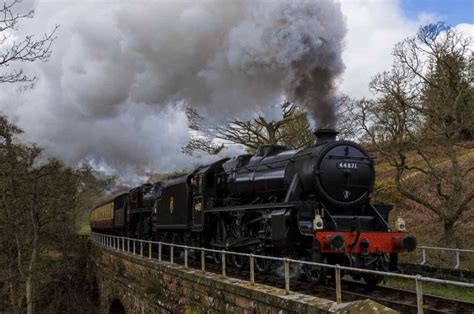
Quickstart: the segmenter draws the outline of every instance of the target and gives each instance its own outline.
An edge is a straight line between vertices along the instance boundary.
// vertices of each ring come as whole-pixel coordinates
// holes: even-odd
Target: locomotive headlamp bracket
[[[313,229],[316,230],[321,230],[325,227],[324,226],[323,220],[321,216],[322,215],[316,214],[314,219],[313,222]]]
[[[400,217],[398,217],[396,222],[396,226],[398,231],[405,231],[406,229],[406,225],[404,219]]]

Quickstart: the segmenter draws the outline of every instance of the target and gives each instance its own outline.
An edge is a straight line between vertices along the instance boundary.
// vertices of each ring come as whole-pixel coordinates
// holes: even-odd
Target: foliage
[[[0,188],[2,195],[0,202],[0,247],[2,254],[0,261],[0,268],[4,270],[0,274],[0,280],[3,284],[2,295],[7,296],[9,301],[7,305],[8,312],[25,312],[32,313],[39,310],[55,311],[54,305],[64,308],[63,296],[57,294],[75,285],[76,281],[70,280],[77,276],[77,264],[81,263],[83,250],[75,229],[78,215],[90,190],[90,183],[94,181],[89,169],[73,169],[65,166],[57,160],[45,156],[39,147],[18,143],[16,138],[22,131],[7,121],[6,117],[0,117]],[[68,308],[85,306],[84,299],[87,299],[85,290],[77,290],[77,297],[83,299],[76,305],[73,299],[68,300]],[[42,292],[50,291],[48,298]],[[57,282],[60,277],[63,281]]]
[[[376,75],[371,82],[370,88],[378,97],[374,100],[361,100],[355,104],[358,120],[363,130],[377,151],[395,170],[395,184],[401,195],[431,210],[443,221],[446,245],[455,246],[455,224],[474,198],[474,193],[467,177],[474,167],[462,168],[457,153],[462,147],[462,140],[472,135],[474,119],[473,114],[473,89],[465,74],[469,65],[467,57],[471,40],[440,23],[421,27],[415,37],[408,38],[396,46],[393,52],[394,64],[391,70]],[[424,193],[418,193],[409,178],[416,174],[423,174],[429,185]],[[438,156],[446,157],[446,161],[442,163],[435,162]],[[417,158],[408,158],[409,154],[415,152]],[[434,202],[431,195],[435,195]]]

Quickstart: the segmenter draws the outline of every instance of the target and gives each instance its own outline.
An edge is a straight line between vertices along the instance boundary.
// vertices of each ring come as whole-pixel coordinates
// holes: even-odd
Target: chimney
[[[316,129],[314,133],[316,137],[316,145],[319,145],[328,142],[337,140],[336,139],[336,135],[339,133],[333,129]]]

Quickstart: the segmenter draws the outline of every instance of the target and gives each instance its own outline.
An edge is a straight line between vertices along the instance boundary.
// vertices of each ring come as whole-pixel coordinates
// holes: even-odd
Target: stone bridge
[[[216,274],[165,262],[107,249],[92,242],[91,249],[92,266],[96,277],[100,303],[100,313],[213,313],[217,312],[236,313],[381,313],[389,313],[394,312],[372,301],[367,300],[338,304],[332,301],[292,292],[286,295],[285,290],[256,283],[252,286],[249,282]]]

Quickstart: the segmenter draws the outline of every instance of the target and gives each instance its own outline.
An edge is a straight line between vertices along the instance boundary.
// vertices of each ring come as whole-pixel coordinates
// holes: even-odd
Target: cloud
[[[77,1],[69,3],[39,0],[22,4],[22,10],[34,5],[36,13],[34,18],[23,23],[20,30],[25,34],[47,32],[60,23],[50,62],[20,65],[27,71],[39,77],[34,88],[20,93],[16,85],[3,85],[0,91],[0,109],[25,131],[24,139],[37,143],[69,164],[88,162],[97,168],[115,172],[129,180],[138,180],[139,175],[157,171],[163,172],[189,168],[196,164],[209,162],[213,158],[203,155],[191,157],[181,154],[180,148],[190,138],[183,107],[191,104],[217,122],[236,116],[247,117],[255,111],[274,118],[278,109],[273,106],[286,96],[315,108],[319,122],[332,117],[322,115],[335,91],[334,79],[338,80],[337,90],[354,97],[369,96],[368,83],[373,74],[390,68],[392,62],[391,51],[395,43],[414,33],[421,22],[425,23],[435,18],[428,13],[420,15],[417,20],[409,20],[401,10],[398,1],[342,1],[341,5],[328,1],[187,1],[173,2]],[[240,153],[240,148],[233,146],[223,153],[231,155]],[[326,80],[320,80],[322,74],[326,74]]]
[[[235,116],[248,117],[254,112],[274,114],[274,106],[284,95],[317,110],[316,119],[322,122],[331,122],[333,81],[344,69],[341,57],[342,41],[346,31],[339,6],[336,2],[300,1],[236,1],[229,3],[209,0],[205,1],[157,2],[140,2],[131,4],[125,1],[107,2],[80,1],[64,6],[62,2],[38,1],[34,4],[36,18],[23,22],[21,30],[23,34],[47,32],[60,24],[50,61],[46,63],[20,64],[26,71],[40,77],[33,89],[20,92],[13,86],[5,86],[0,92],[1,110],[25,130],[25,140],[36,142],[69,164],[75,164],[85,161],[103,169],[116,169],[121,175],[129,177],[134,173],[173,170],[211,160],[204,156],[190,157],[180,154],[180,147],[190,138],[183,109],[185,105],[192,105],[216,121],[224,121]]]
[[[349,0],[341,2],[341,7],[346,19],[348,32],[343,54],[343,58],[346,68],[342,81],[338,87],[340,91],[353,97],[371,97],[368,86],[371,79],[375,74],[390,69],[393,61],[391,54],[394,45],[407,37],[414,35],[420,25],[438,21],[436,15],[424,13],[415,20],[408,19],[402,10],[399,1],[393,0],[378,1],[374,0]]]

